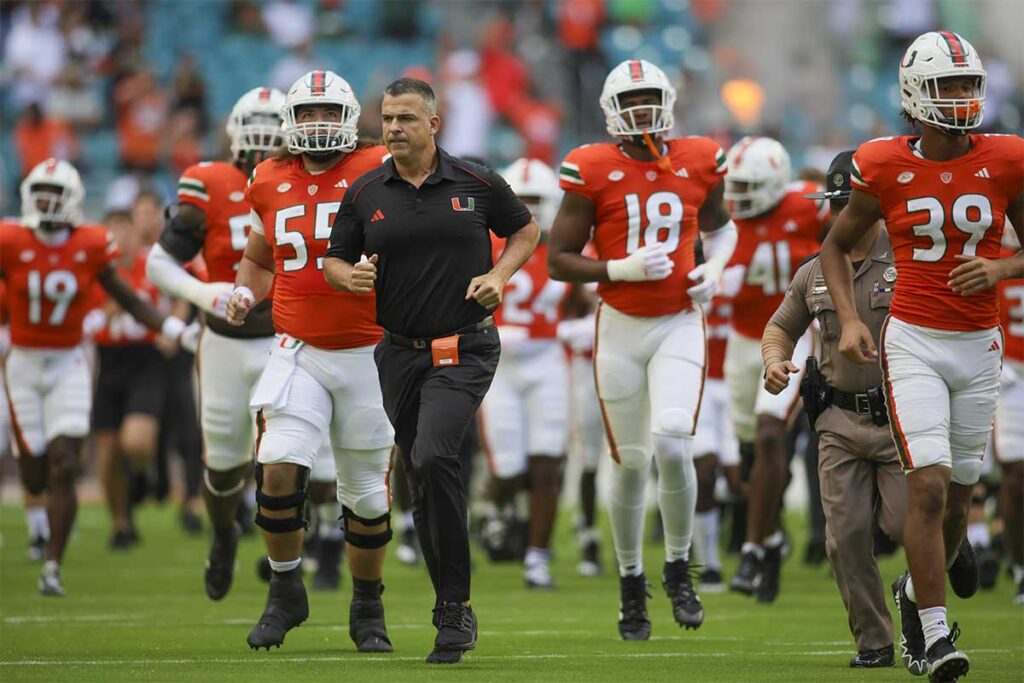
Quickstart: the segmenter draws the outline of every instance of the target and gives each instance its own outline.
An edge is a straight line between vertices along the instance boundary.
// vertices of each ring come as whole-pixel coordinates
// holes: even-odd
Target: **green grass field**
[[[826,567],[808,568],[792,557],[784,568],[783,591],[777,604],[766,607],[734,594],[703,595],[707,615],[701,630],[684,632],[673,623],[668,601],[658,585],[652,588],[653,638],[645,643],[623,643],[616,632],[617,584],[613,577],[582,579],[575,574],[576,553],[565,518],[554,570],[561,587],[555,592],[527,592],[518,566],[489,564],[478,553],[472,597],[480,622],[479,646],[458,667],[430,667],[422,663],[435,635],[429,623],[433,597],[425,571],[388,561],[384,596],[395,653],[383,657],[357,654],[347,634],[348,580],[337,593],[310,593],[311,619],[290,634],[281,650],[252,652],[244,639],[262,608],[266,590],[253,571],[262,544],[257,538],[244,539],[233,592],[221,603],[211,603],[203,593],[201,568],[207,545],[206,537],[186,538],[176,525],[172,508],[142,509],[138,522],[145,544],[129,554],[115,555],[107,551],[108,522],[100,507],[83,507],[64,571],[67,598],[42,598],[35,589],[39,566],[26,561],[23,514],[18,507],[0,508],[0,681],[215,681],[350,680],[422,681],[441,679],[469,681],[518,680],[853,681],[908,681],[911,677],[901,668],[866,671],[846,667],[854,650],[836,588]],[[997,588],[967,601],[952,600],[951,617],[963,626],[961,644],[972,660],[971,681],[1024,681],[1024,609],[1012,605],[1011,583],[1003,578]],[[649,580],[660,573],[660,547],[650,545],[647,560]],[[882,573],[889,580],[900,572],[901,558],[887,560]]]

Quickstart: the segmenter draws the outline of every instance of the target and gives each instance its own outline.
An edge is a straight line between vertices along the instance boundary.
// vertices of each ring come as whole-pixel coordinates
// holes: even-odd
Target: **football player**
[[[725,197],[739,230],[739,241],[725,277],[740,284],[732,300],[731,328],[724,363],[724,373],[730,399],[732,421],[742,448],[753,455],[747,506],[746,540],[741,549],[741,560],[729,589],[749,595],[756,591],[760,602],[771,602],[777,597],[782,557],[783,534],[779,526],[781,496],[786,480],[786,424],[797,405],[799,381],[792,382],[782,393],[773,396],[761,385],[764,371],[759,345],[766,324],[783,299],[792,277],[802,260],[818,251],[818,240],[828,222],[828,206],[823,200],[806,200],[803,195],[822,189],[806,180],[791,183],[791,165],[788,153],[778,141],[764,137],[744,137],[729,150]],[[800,340],[792,357],[804,360],[810,353],[810,334]]]
[[[642,559],[644,493],[653,453],[659,470],[658,496],[665,532],[665,561],[662,578],[678,625],[699,628],[705,614],[690,577],[689,555],[697,490],[693,456],[693,438],[700,404],[706,359],[702,303],[710,300],[736,242],[736,231],[722,200],[725,155],[711,139],[699,137],[665,139],[673,127],[676,90],[662,70],[648,61],[632,59],[615,66],[606,79],[600,101],[613,142],[586,145],[572,150],[561,165],[560,182],[565,194],[552,230],[548,268],[554,279],[576,282],[597,281],[602,301],[596,313],[595,378],[613,461],[611,504],[612,527],[620,576],[620,635],[627,640],[648,640],[651,630],[646,608],[647,586]],[[693,250],[699,232],[703,235],[706,264],[696,267]],[[596,259],[581,253],[592,237],[596,250]]]
[[[10,314],[11,348],[4,366],[16,453],[24,486],[33,496],[46,491],[50,538],[38,588],[43,595],[64,595],[60,566],[77,511],[75,484],[82,444],[88,432],[92,397],[91,365],[81,345],[84,319],[92,307],[92,286],[97,282],[126,312],[173,343],[178,341],[186,327],[182,319],[162,315],[140,299],[113,269],[118,246],[102,226],[85,224],[83,215],[84,191],[78,172],[68,162],[49,158],[32,169],[21,184],[22,221],[0,223],[0,277],[5,283],[6,307]]]
[[[921,129],[918,135],[879,138],[861,145],[855,154],[851,198],[826,240],[821,253],[822,270],[842,327],[840,350],[857,363],[875,363],[879,357],[866,325],[858,318],[853,302],[850,252],[864,230],[884,218],[891,240],[898,278],[880,343],[892,435],[907,474],[909,500],[904,542],[909,572],[892,584],[902,621],[901,656],[909,671],[935,681],[952,681],[969,672],[969,658],[954,645],[959,629],[947,626],[944,573],[957,594],[968,597],[978,586],[978,565],[960,551],[973,486],[978,480],[998,401],[1005,340],[999,326],[999,297],[995,286],[1002,280],[1024,276],[1024,254],[999,257],[1004,224],[1011,222],[1019,239],[1024,233],[1024,140],[1014,135],[977,135],[970,132],[983,123],[986,74],[975,47],[956,33],[936,30],[919,36],[909,47],[899,67],[899,86],[904,116]]]
[[[375,297],[334,291],[321,272],[333,218],[350,182],[380,165],[387,152],[382,146],[359,146],[356,127],[361,109],[349,84],[334,72],[317,70],[298,78],[286,95],[283,114],[287,150],[257,165],[247,190],[252,227],[227,310],[229,323],[239,327],[275,286],[271,313],[278,335],[249,405],[259,411],[256,476],[259,510],[255,521],[264,531],[272,572],[266,608],[246,640],[253,649],[281,644],[287,632],[308,617],[308,603],[299,567],[305,524],[302,515],[310,472],[324,433],[329,432],[335,459],[353,589],[349,623],[349,635],[362,653],[393,650],[385,627],[381,578],[386,546],[391,537],[388,479],[393,432],[384,410],[372,351],[383,335],[375,321]]]
[[[549,572],[550,554],[549,545],[556,517],[568,436],[569,373],[563,346],[557,339],[557,329],[570,288],[565,282],[550,279],[547,270],[547,238],[561,194],[554,171],[541,161],[523,158],[516,161],[502,172],[512,189],[528,207],[542,227],[541,241],[525,265],[509,279],[495,317],[502,340],[502,355],[489,391],[481,404],[480,419],[491,470],[490,488],[491,500],[499,512],[513,503],[524,482],[529,491],[529,530],[524,562],[527,588],[553,588],[555,584]],[[504,240],[493,240],[495,263],[504,249]]]

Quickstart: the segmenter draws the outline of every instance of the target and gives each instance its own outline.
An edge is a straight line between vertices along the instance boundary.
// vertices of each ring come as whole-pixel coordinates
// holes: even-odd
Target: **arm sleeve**
[[[491,172],[488,179],[491,184],[490,189],[488,224],[493,232],[500,237],[507,237],[517,232],[531,221],[531,212],[513,191],[503,177],[496,172]]]
[[[363,252],[365,235],[362,223],[350,198],[353,194],[350,188],[343,199],[335,218],[331,233],[329,245],[326,256],[340,259],[350,264],[355,264],[359,262]]]
[[[792,339],[797,340],[801,337],[814,319],[806,304],[806,295],[811,273],[816,260],[803,265],[797,272],[782,302],[771,318],[769,322],[786,332]]]
[[[183,217],[178,206],[170,205],[166,211],[167,220],[158,241],[165,251],[180,262],[185,263],[193,259],[201,250],[205,240],[205,227]]]

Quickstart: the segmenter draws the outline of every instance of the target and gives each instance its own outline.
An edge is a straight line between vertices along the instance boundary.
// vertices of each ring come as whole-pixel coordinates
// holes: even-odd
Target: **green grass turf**
[[[64,571],[67,598],[43,598],[36,593],[37,565],[26,561],[23,514],[17,507],[0,508],[0,681],[228,681],[341,680],[423,681],[439,679],[466,681],[518,680],[851,681],[909,681],[903,668],[869,671],[848,669],[847,663],[854,650],[838,594],[826,567],[807,568],[794,556],[784,566],[782,594],[775,605],[765,607],[736,594],[703,595],[707,618],[699,631],[682,631],[672,621],[669,604],[660,587],[661,549],[655,544],[646,548],[653,598],[649,603],[654,635],[648,643],[622,642],[616,631],[617,585],[613,576],[585,580],[575,574],[576,550],[564,516],[554,572],[560,586],[557,592],[527,592],[518,567],[489,565],[477,552],[472,595],[481,628],[478,647],[458,667],[430,667],[422,663],[435,634],[429,623],[433,595],[423,568],[408,568],[389,557],[384,598],[395,653],[384,656],[357,655],[347,633],[348,579],[337,593],[310,593],[311,619],[290,634],[281,650],[252,652],[244,640],[262,608],[266,591],[253,572],[262,544],[257,538],[244,539],[234,589],[222,603],[211,603],[203,592],[201,571],[208,540],[183,536],[172,508],[143,508],[138,519],[145,544],[129,554],[113,554],[107,550],[108,525],[102,508],[83,507]],[[972,659],[971,681],[1024,681],[1024,609],[1012,605],[1011,583],[1002,577],[997,588],[965,602],[952,598],[951,617],[963,626],[962,646]],[[882,574],[888,582],[901,571],[901,557],[885,561]],[[610,564],[610,543],[605,542],[606,560]]]

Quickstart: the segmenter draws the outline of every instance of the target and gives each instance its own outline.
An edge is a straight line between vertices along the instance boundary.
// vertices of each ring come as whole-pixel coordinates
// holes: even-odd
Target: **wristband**
[[[160,334],[170,339],[178,339],[186,328],[186,324],[178,318],[173,316],[169,316],[163,320]]]
[[[244,298],[248,299],[250,307],[255,302],[255,298],[254,294],[251,289],[245,286],[236,286],[232,293],[232,296],[239,294]]]

